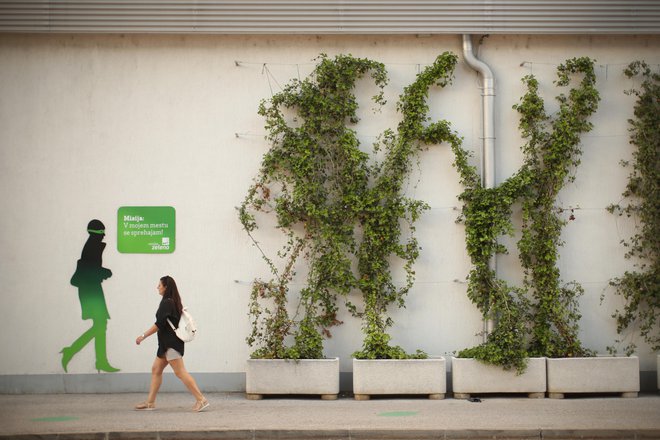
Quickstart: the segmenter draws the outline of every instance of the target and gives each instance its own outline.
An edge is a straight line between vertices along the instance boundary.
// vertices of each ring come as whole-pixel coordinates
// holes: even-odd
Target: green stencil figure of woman
[[[107,322],[110,318],[101,285],[102,281],[112,276],[112,272],[106,268],[102,267],[102,254],[107,244],[102,241],[105,236],[105,225],[100,221],[95,219],[90,221],[87,228],[89,236],[83,248],[81,257],[78,261],[76,270],[71,279],[71,284],[77,287],[82,311],[82,320],[92,319],[92,327],[84,333],[68,347],[62,348],[62,366],[65,372],[71,359],[94,338],[96,355],[96,367],[97,371],[115,372],[120,370],[112,367],[107,360],[106,347],[106,338]]]

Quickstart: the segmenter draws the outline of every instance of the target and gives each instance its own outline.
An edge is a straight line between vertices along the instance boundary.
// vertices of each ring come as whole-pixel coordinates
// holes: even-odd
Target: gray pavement
[[[132,410],[134,404],[144,399],[146,394],[0,395],[0,439],[7,439],[190,439],[322,439],[441,439],[445,438],[498,439],[601,439],[660,439],[660,394],[649,394],[629,399],[607,396],[568,397],[564,399],[530,399],[520,396],[481,396],[481,403],[455,399],[435,400],[412,397],[378,397],[368,401],[357,401],[347,395],[333,401],[324,401],[316,397],[268,397],[259,401],[248,400],[241,393],[216,393],[207,395],[211,405],[208,411],[199,414],[189,411],[194,401],[188,393],[160,393],[156,411],[140,412]]]

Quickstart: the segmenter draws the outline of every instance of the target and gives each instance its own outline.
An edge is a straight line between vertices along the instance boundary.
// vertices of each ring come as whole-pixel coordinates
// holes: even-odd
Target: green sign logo
[[[120,253],[173,253],[175,248],[175,209],[171,207],[119,207],[117,221],[117,248]]]

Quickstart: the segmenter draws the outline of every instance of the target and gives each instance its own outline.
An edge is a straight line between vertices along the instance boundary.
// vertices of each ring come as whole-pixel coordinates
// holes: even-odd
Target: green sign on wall
[[[118,251],[122,253],[173,253],[175,248],[175,209],[171,207],[139,207],[127,206],[118,208],[117,225],[117,243]]]

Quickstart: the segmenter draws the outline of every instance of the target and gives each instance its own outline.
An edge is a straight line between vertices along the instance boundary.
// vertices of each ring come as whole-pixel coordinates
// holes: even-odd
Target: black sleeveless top
[[[168,318],[176,328],[178,325],[180,318],[174,302],[171,298],[163,298],[160,303],[156,316],[156,321],[155,323],[158,328],[157,337],[158,335],[158,345],[157,356],[163,358],[166,352],[169,348],[173,348],[183,356],[184,352],[184,342],[177,337],[167,320]]]

